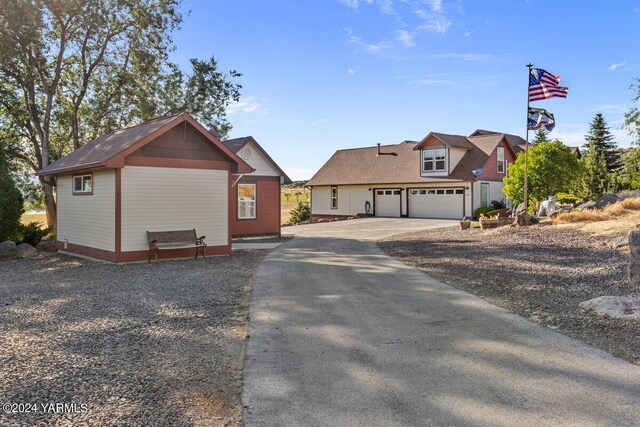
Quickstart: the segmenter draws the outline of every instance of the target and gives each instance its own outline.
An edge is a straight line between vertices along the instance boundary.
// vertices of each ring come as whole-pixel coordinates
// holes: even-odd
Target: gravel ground
[[[25,403],[37,405],[38,412],[26,414],[7,414],[0,411],[0,425],[242,425],[241,403],[242,371],[248,315],[248,294],[254,272],[264,255],[265,251],[237,251],[231,256],[143,264],[113,265],[61,255],[0,263],[0,403]],[[78,413],[54,414],[43,412],[42,403],[76,403]],[[87,411],[83,413],[82,403],[87,405]]]
[[[640,293],[640,289],[634,289],[626,278],[628,251],[616,251],[606,246],[606,238],[594,236],[571,228],[543,225],[524,228],[505,227],[488,231],[472,230],[462,231],[452,228],[399,235],[380,241],[379,246],[390,255],[429,274],[440,280],[478,295],[497,305],[511,310],[532,320],[594,345],[640,366],[640,322],[597,318],[581,312],[578,306],[580,302],[602,295],[634,295]]]

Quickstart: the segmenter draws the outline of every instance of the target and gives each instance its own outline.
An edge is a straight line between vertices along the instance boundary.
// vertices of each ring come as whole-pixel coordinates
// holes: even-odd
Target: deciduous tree
[[[569,192],[575,186],[580,175],[580,164],[575,155],[571,153],[571,149],[560,141],[556,140],[552,142],[542,142],[530,147],[528,155],[528,185],[529,195],[532,201],[539,202],[560,192]],[[506,197],[518,204],[524,200],[524,153],[520,153],[517,157],[515,162],[510,164],[508,170],[508,176],[503,180],[505,185],[503,191]]]

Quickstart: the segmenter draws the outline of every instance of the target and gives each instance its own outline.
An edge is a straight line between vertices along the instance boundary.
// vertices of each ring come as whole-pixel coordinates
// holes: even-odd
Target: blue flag
[[[544,109],[536,108],[529,108],[528,113],[528,129],[532,130],[536,130],[544,127],[547,131],[551,131],[555,126],[555,120],[553,114]]]

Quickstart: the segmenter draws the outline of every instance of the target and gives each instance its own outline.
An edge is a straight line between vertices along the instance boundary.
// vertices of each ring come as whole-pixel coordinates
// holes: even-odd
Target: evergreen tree
[[[607,170],[610,172],[618,171],[622,166],[622,162],[620,154],[617,149],[617,143],[615,142],[613,134],[610,132],[609,127],[601,113],[597,113],[591,123],[589,132],[585,137],[587,141],[587,147],[590,148],[592,143],[596,150],[603,154]]]
[[[21,193],[17,187],[13,178],[10,172],[9,165],[6,155],[2,147],[0,145],[0,241],[16,238],[20,228],[20,220],[23,213],[23,198]]]
[[[613,175],[608,172],[604,153],[597,148],[596,143],[592,140],[589,144],[586,155],[582,158],[583,173],[581,181],[581,186],[579,195],[586,200],[593,200],[598,198],[605,194],[609,188],[611,181]]]
[[[534,139],[530,144],[535,145],[542,142],[551,142],[548,138],[548,133],[546,129],[545,128],[541,128],[536,131]]]

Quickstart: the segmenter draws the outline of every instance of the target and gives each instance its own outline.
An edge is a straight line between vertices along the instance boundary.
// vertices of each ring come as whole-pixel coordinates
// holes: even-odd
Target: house
[[[281,218],[281,204],[280,189],[282,184],[288,184],[292,181],[252,136],[221,141],[225,146],[253,168],[254,172],[246,174],[234,175],[235,183],[231,188],[230,198],[237,201],[233,206],[230,216],[232,237],[241,237],[280,234]]]
[[[494,200],[507,201],[502,193],[503,179],[506,175],[508,164],[513,162],[525,141],[519,136],[484,130],[478,130],[468,136],[454,135],[431,132],[421,141],[406,141],[394,145],[338,150],[307,183],[312,188],[311,211],[313,219],[325,218],[330,219],[364,214],[389,217],[448,218],[455,219],[473,215],[475,208],[489,205]]]
[[[193,229],[200,235],[206,236],[205,255],[230,254],[236,210],[255,215],[260,208],[260,188],[237,201],[235,186],[239,178],[260,170],[250,165],[189,115],[182,113],[102,135],[39,171],[38,175],[56,176],[57,224],[57,245],[61,250],[115,262],[125,262],[146,260],[150,251],[146,231],[167,231]],[[194,249],[173,249],[161,251],[160,255],[165,258],[194,256]]]

